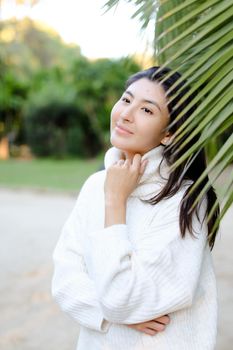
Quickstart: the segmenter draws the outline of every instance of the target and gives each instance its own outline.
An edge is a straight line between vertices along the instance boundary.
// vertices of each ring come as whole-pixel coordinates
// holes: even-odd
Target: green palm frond
[[[223,136],[225,132],[231,130],[230,135],[209,164],[206,170],[193,188],[193,191],[207,174],[214,174],[199,195],[197,202],[209,188],[212,182],[216,181],[233,161],[233,92],[233,29],[232,25],[233,17],[233,2],[228,0],[207,0],[202,2],[196,1],[186,1],[175,7],[167,15],[165,6],[172,5],[173,1],[168,1],[161,5],[157,20],[157,30],[158,36],[155,42],[160,64],[171,66],[175,69],[182,71],[184,77],[192,87],[191,92],[201,89],[192,104],[199,102],[199,106],[190,119],[181,126],[177,132],[177,143],[185,135],[190,135],[178,147],[182,150],[188,142],[200,134],[199,140],[175,163],[174,167],[178,166],[181,162],[190,157],[202,148],[207,148],[211,142]],[[221,195],[222,209],[220,220],[233,201],[233,170],[225,183],[225,192],[223,188]],[[184,23],[190,23],[186,28],[181,28]],[[204,88],[200,88],[204,83]],[[175,15],[177,21],[174,20]],[[182,114],[178,118],[182,118]]]
[[[200,183],[207,174],[211,174],[211,180],[206,185],[196,201],[206,192],[212,183],[217,181],[230,164],[232,167],[233,157],[233,26],[233,0],[155,0],[151,1],[127,0],[136,6],[134,16],[138,16],[144,28],[151,20],[155,20],[154,49],[156,59],[160,65],[168,66],[181,72],[183,77],[192,87],[188,94],[199,90],[197,95],[189,105],[177,118],[178,119],[193,105],[198,103],[198,107],[191,117],[177,130],[175,139],[179,146],[179,150],[184,148],[189,141],[200,136],[193,146],[186,151],[173,166],[176,167],[185,160],[189,159],[201,149],[209,150],[213,142],[221,141],[222,146],[218,150],[214,157],[210,160],[207,168],[200,178],[196,185]],[[225,185],[220,194],[222,205],[220,220],[233,202],[233,169],[225,180]],[[109,0],[107,6],[115,6],[120,0]],[[181,142],[184,135],[188,135],[185,140]]]
[[[156,12],[158,11],[159,6],[158,1],[150,0],[129,0],[125,2],[131,3],[135,5],[135,12],[133,13],[132,14],[131,18],[139,17],[140,21],[142,25],[141,26],[142,29],[145,29],[150,21],[155,21],[156,16]],[[107,12],[108,11],[117,6],[121,1],[119,0],[108,0],[104,6]]]

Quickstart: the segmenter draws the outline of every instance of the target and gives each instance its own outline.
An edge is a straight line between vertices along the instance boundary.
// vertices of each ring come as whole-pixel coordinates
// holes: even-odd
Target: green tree
[[[106,59],[90,61],[81,55],[79,47],[70,46],[63,43],[59,36],[52,31],[47,30],[31,20],[27,19],[20,21],[13,19],[0,22],[0,118],[0,129],[5,135],[14,132],[16,142],[29,144],[34,154],[38,156],[55,156],[59,157],[68,155],[79,156],[93,156],[108,146],[109,134],[109,117],[112,106],[121,94],[124,82],[127,77],[140,68],[131,58],[114,60]]]
[[[11,19],[0,22],[0,56],[5,63],[13,69],[17,77],[24,79],[28,77],[31,78],[31,75],[41,69],[49,69],[55,66],[63,67],[64,68],[69,65],[75,60],[81,56],[81,52],[79,46],[75,45],[69,45],[64,43],[61,38],[54,30],[45,27],[35,21],[25,17],[23,20]]]
[[[25,99],[27,95],[29,86],[26,81],[20,80],[16,77],[12,69],[11,69],[0,59],[0,138],[9,135],[12,142],[14,141],[22,136],[21,130],[22,122],[22,108]]]
[[[154,49],[156,61],[161,65],[165,65],[182,72],[184,77],[192,87],[191,91],[199,91],[197,97],[190,103],[189,109],[193,103],[199,102],[199,107],[188,121],[182,125],[176,134],[177,143],[185,135],[189,135],[185,141],[180,144],[180,150],[193,138],[201,135],[195,143],[177,162],[175,166],[192,156],[202,148],[206,149],[213,158],[209,162],[207,169],[198,180],[200,181],[208,174],[213,171],[212,181],[216,181],[233,160],[233,106],[232,102],[233,76],[233,29],[232,25],[233,19],[233,2],[228,0],[127,0],[135,5],[136,10],[133,16],[138,16],[144,28],[151,21],[155,22]],[[222,192],[223,206],[221,219],[233,201],[233,171],[226,180],[225,187]],[[119,0],[110,0],[105,4],[108,9],[118,4]],[[209,189],[210,181],[204,188],[204,193]],[[182,118],[181,113],[177,118]]]
[[[110,123],[109,121],[110,117],[110,113],[113,105],[119,97],[124,86],[124,83],[128,76],[134,73],[141,68],[130,58],[125,58],[116,60],[104,59],[100,59],[93,62],[83,61],[81,63],[79,59],[72,69],[72,76],[75,77],[73,84],[76,86],[77,94],[77,100],[80,108],[90,121],[99,137],[99,139],[103,149],[108,146]]]
[[[24,116],[23,113],[23,107],[30,91],[34,90],[50,76],[63,75],[62,69],[70,65],[81,56],[80,49],[78,46],[72,46],[64,44],[60,37],[53,31],[44,28],[35,22],[27,18],[23,20],[12,19],[0,22],[0,137],[8,136],[9,140],[17,144],[25,143],[25,137],[23,125]]]
[[[71,66],[64,69],[56,67],[49,71],[41,71],[34,77],[24,110],[25,125],[27,140],[35,155],[40,156],[64,156],[68,155],[85,156],[94,156],[102,150],[108,147],[109,134],[110,124],[109,119],[112,106],[121,94],[124,82],[128,75],[133,73],[140,68],[130,59],[121,59],[115,60],[103,59],[92,62],[82,57],[75,61]]]
[[[23,108],[24,124],[24,128],[27,142],[36,156],[42,157],[47,156],[60,157],[64,157],[68,155],[83,157],[88,157],[96,155],[101,147],[98,136],[82,108],[74,81],[74,77],[72,72],[72,68],[68,66],[64,68],[56,66],[51,69],[40,69],[33,77],[28,96]],[[77,62],[88,62],[84,57]]]

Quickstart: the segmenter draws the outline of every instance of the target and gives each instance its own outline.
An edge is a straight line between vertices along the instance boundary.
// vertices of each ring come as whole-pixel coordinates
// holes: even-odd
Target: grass
[[[4,161],[0,161],[0,187],[17,188],[38,189],[76,192],[80,190],[81,186],[89,175],[99,170],[103,164],[103,158],[97,158],[90,160],[82,160],[78,159],[66,160],[41,159],[25,160],[14,160],[12,159]]]
[[[103,155],[91,160],[69,159],[64,160],[46,159],[20,160],[12,159],[4,161],[0,161],[0,187],[27,189],[52,190],[58,191],[75,192],[77,193],[80,189],[82,185],[89,175],[99,170],[103,165]],[[221,194],[221,190],[224,186],[225,178],[232,176],[232,166],[229,166],[215,184],[216,189],[219,195]]]

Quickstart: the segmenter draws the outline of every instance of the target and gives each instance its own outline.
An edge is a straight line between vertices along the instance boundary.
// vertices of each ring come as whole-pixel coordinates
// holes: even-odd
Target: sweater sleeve
[[[199,214],[200,222],[196,215],[193,220],[193,225],[197,238],[192,237],[187,231],[184,239],[181,238],[179,224],[179,209],[176,201],[166,200],[167,204],[153,220],[147,232],[143,232],[139,241],[133,247],[128,238],[128,230],[127,225],[114,225],[99,231],[89,233],[85,251],[85,258],[88,270],[94,281],[102,310],[107,320],[114,323],[132,324],[147,321],[175,311],[190,307],[196,297],[197,286],[201,269],[204,249],[206,249],[207,227],[206,222],[203,223],[204,213],[203,204]]]
[[[106,332],[109,327],[109,322],[106,321],[98,301],[93,281],[88,276],[82,253],[81,235],[82,231],[82,222],[79,216],[79,209],[81,205],[82,198],[82,194],[80,194],[74,209],[63,227],[62,233],[55,248],[53,255],[54,265],[54,272],[52,282],[52,294],[54,298],[60,306],[62,310],[66,312],[80,324],[86,327],[102,332]]]

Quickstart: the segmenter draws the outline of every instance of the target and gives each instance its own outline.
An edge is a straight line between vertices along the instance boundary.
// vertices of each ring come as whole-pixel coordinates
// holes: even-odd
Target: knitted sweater
[[[144,155],[149,161],[137,188],[133,191],[127,201],[126,224],[116,224],[104,229],[104,192],[105,170],[95,173],[85,182],[72,213],[65,224],[53,255],[55,268],[52,284],[52,294],[62,309],[73,317],[80,324],[80,332],[77,350],[213,350],[215,345],[217,316],[216,286],[211,254],[206,240],[207,234],[207,225],[204,217],[205,201],[201,205],[199,211],[199,221],[195,215],[193,222],[196,239],[187,232],[184,239],[181,238],[179,226],[179,207],[183,194],[191,182],[184,182],[180,190],[172,197],[161,201],[154,206],[140,200],[150,198],[161,190],[170,170],[164,161],[159,170],[162,154],[162,146],[158,146]],[[169,313],[170,323],[164,331],[151,336],[128,327],[127,325],[151,320]],[[120,157],[120,151],[112,147],[105,155],[105,165],[106,169]]]

